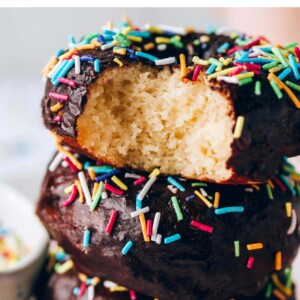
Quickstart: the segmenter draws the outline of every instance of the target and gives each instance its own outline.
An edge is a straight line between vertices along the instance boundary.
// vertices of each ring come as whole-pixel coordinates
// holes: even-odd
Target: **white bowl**
[[[26,247],[29,247],[30,251],[23,259],[14,266],[5,271],[0,271],[0,300],[17,300],[28,299],[38,274],[45,260],[47,253],[49,238],[46,231],[34,213],[34,207],[31,201],[7,185],[0,183],[0,223],[6,227],[10,228],[19,235]]]

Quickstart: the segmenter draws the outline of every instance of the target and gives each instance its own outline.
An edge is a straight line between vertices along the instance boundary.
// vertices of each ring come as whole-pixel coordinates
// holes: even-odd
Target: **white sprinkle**
[[[111,281],[105,280],[103,283],[103,285],[104,287],[109,289],[114,287],[119,286],[117,284]]]
[[[131,212],[131,217],[133,218],[138,216],[144,213],[150,212],[149,211],[149,206],[147,206],[143,208],[135,211]]]
[[[152,227],[152,234],[151,239],[152,241],[156,241],[158,228],[161,215],[160,211],[159,213],[158,211],[155,215]]]
[[[102,198],[103,200],[108,198],[108,195],[106,191],[105,191],[103,192],[102,193]]]
[[[95,291],[95,287],[92,285],[91,284],[88,288],[88,300],[94,300]]]
[[[297,223],[297,216],[294,208],[292,211],[292,217],[290,226],[287,231],[288,236],[289,235],[293,233],[295,231]]]
[[[226,76],[218,76],[217,79],[217,81],[223,81],[229,83],[236,84],[240,83],[239,82],[238,78],[234,77]]]
[[[86,201],[86,203],[89,207],[90,206],[92,201],[91,198],[90,192],[87,184],[85,176],[82,170],[78,173],[78,177],[80,181],[83,191]]]
[[[125,173],[125,178],[129,178],[138,179],[142,177],[141,175],[130,173]]]
[[[141,191],[138,196],[138,200],[142,201],[149,190],[155,181],[156,181],[157,177],[154,176],[150,178],[145,185]]]
[[[61,165],[63,166],[61,167],[67,168],[68,167],[68,163],[64,160],[65,161],[62,161]]]
[[[245,188],[246,193],[247,192],[249,192],[253,193],[253,188]]]
[[[115,46],[115,44],[116,46],[115,41],[110,42],[112,43],[105,44],[101,46],[101,50],[106,50],[111,48]]]
[[[161,51],[165,51],[167,47],[167,45],[165,44],[161,44],[157,45],[157,50]]]
[[[201,194],[205,197],[209,196],[208,195],[206,191],[202,188],[200,188]]]
[[[156,60],[155,63],[157,65],[166,65],[171,64],[176,62],[176,58],[174,57],[168,57],[170,58],[160,59]]]
[[[161,244],[162,236],[161,234],[157,234],[156,241],[157,244]]]
[[[63,61],[61,59],[48,74],[47,77],[52,79],[53,74],[56,72],[58,68],[62,65]]]
[[[49,171],[51,172],[55,171],[57,167],[58,167],[62,160],[64,156],[65,155],[61,152],[58,152],[52,161],[48,168]]]
[[[78,55],[74,55],[73,57],[75,62],[75,74],[80,74],[81,70],[81,68],[80,59]]]
[[[168,185],[167,188],[174,194],[176,194],[178,190],[177,188],[172,185]]]
[[[168,31],[178,34],[182,35],[186,35],[187,31],[184,27],[182,27],[172,26],[164,24],[161,24],[157,26],[159,28],[163,30],[164,31]]]

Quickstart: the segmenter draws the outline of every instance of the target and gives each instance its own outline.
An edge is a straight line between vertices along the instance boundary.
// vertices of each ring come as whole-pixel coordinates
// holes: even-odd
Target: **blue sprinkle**
[[[176,187],[182,192],[186,191],[185,190],[185,188],[177,181],[173,178],[169,176],[167,179],[167,181]]]
[[[99,73],[100,71],[100,60],[98,59],[97,58],[94,62],[94,68],[95,72]]]
[[[80,289],[78,288],[80,287],[75,287],[74,286],[73,293],[76,297],[78,294]]]
[[[206,27],[206,31],[209,35],[210,34],[214,33],[215,30],[211,24],[207,24]]]
[[[300,79],[300,75],[297,67],[295,59],[293,54],[289,54],[289,56],[288,56],[293,72],[296,80],[299,80]]]
[[[247,62],[250,63],[252,62],[253,63],[260,64],[264,64],[272,62],[273,62],[275,61],[270,59],[254,58],[248,58],[244,59],[239,59],[234,62],[245,63]]]
[[[57,261],[61,261],[60,262],[64,260],[65,260],[66,256],[64,252],[57,252],[55,256]]]
[[[126,48],[126,52],[130,54],[134,54],[135,51],[134,50],[130,48]]]
[[[101,175],[95,178],[95,181],[98,182],[102,181],[106,179],[108,179],[114,175],[120,174],[121,172],[120,170],[116,169],[111,171],[110,171],[106,173],[103,175]]]
[[[294,197],[296,194],[296,192],[290,184],[289,182],[284,175],[280,175],[280,177],[284,183],[285,185],[292,194]]]
[[[84,169],[87,170],[90,166],[91,165],[89,161],[88,161],[84,163]]]
[[[135,54],[136,56],[148,59],[151,61],[156,62],[154,61],[158,60],[158,58],[154,56],[147,53],[142,52],[138,51],[136,51]]]
[[[168,244],[176,241],[181,239],[181,235],[179,234],[175,234],[173,235],[168,237],[164,239],[164,244]]]
[[[132,31],[127,35],[130,36],[134,36],[146,38],[150,37],[150,32],[144,31]]]
[[[118,34],[116,32],[106,29],[103,31],[103,35],[104,34],[112,36]]]
[[[80,57],[80,61],[84,61],[87,62],[95,60],[94,59],[94,57],[90,55],[84,55]]]
[[[248,52],[244,52],[241,56],[241,59],[245,59],[248,58],[248,54],[249,56]]]
[[[130,250],[133,245],[133,243],[131,239],[130,242],[129,240],[123,248],[122,251],[121,251],[123,255],[127,255],[128,251]]]
[[[75,62],[74,61],[73,59],[69,59],[71,60],[67,60],[67,62],[58,74],[56,74],[56,76],[52,78],[52,82],[54,85],[58,85],[59,84],[58,79],[59,78],[65,77],[68,71],[73,67]]]
[[[84,232],[83,241],[83,245],[84,247],[88,247],[88,246],[90,242],[90,234],[91,234],[89,230],[85,230]]]
[[[217,53],[222,53],[222,52],[227,50],[230,46],[231,45],[227,42],[223,44],[217,49]]]
[[[227,207],[215,209],[215,214],[219,215],[223,214],[232,213],[240,213],[244,212],[244,207],[242,206],[230,206],[232,207]]]
[[[139,57],[133,54],[131,54],[130,57],[130,59],[137,60],[138,58]]]
[[[186,201],[190,201],[195,198],[195,195],[191,195],[191,196],[186,197]]]
[[[93,278],[87,278],[86,280],[86,284],[89,285],[91,285]]]
[[[113,37],[111,35],[103,34],[103,37],[106,42],[114,40],[113,39]]]
[[[55,72],[54,74],[53,72],[52,78],[52,82],[54,78],[58,78],[58,76],[61,71],[66,65],[68,62],[67,60],[64,60],[60,66]]]
[[[209,68],[207,69],[206,74],[209,75],[213,73],[217,66],[215,64],[211,64]]]
[[[143,208],[142,205],[142,200],[141,202],[138,198],[139,194],[137,194],[136,197],[136,210],[142,209]]]
[[[97,40],[101,43],[105,43],[105,41],[103,35],[99,34],[97,39],[99,39]]]
[[[58,50],[55,56],[58,58],[60,56],[64,53],[64,50],[62,48]]]
[[[291,73],[292,69],[289,67],[287,68],[278,75],[278,79],[282,80]]]
[[[261,47],[260,50],[267,52],[272,53],[272,47]]]
[[[72,35],[71,34],[68,38],[69,42],[75,44],[76,44],[75,37]]]

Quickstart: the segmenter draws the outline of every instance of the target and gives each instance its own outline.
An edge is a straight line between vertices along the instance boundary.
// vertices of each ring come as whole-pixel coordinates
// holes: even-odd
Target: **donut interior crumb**
[[[105,70],[95,83],[89,87],[87,103],[83,112],[77,121],[78,139],[79,145],[100,159],[122,166],[128,166],[150,172],[156,167],[160,167],[161,172],[167,174],[180,174],[190,178],[223,181],[229,179],[232,175],[232,170],[225,165],[231,154],[231,146],[233,139],[234,118],[230,102],[221,94],[210,89],[202,73],[196,82],[186,82],[180,79],[180,69],[175,69],[172,73],[168,67],[160,71],[141,64],[133,66]]]

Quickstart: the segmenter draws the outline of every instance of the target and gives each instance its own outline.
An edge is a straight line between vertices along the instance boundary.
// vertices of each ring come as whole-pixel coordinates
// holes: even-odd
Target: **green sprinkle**
[[[286,83],[286,85],[300,92],[300,85],[298,85],[292,82],[288,81],[284,82]]]
[[[280,99],[284,96],[283,95],[275,81],[272,80],[270,83],[270,84],[278,98],[279,99]]]
[[[240,255],[240,245],[239,241],[234,241],[234,247],[235,253],[235,257],[239,257]]]
[[[239,86],[243,86],[244,85],[252,82],[254,80],[251,78],[246,78],[239,80]]]
[[[124,47],[129,47],[130,45],[130,41],[124,34],[120,32],[120,33],[117,34],[114,38],[116,41]]]
[[[255,84],[255,95],[259,95],[257,96],[261,95],[261,82],[260,81],[256,81]]]
[[[197,39],[193,41],[193,44],[197,46],[198,45],[200,45],[200,41],[201,40]]]
[[[223,64],[219,61],[216,59],[211,57],[210,59],[209,57],[209,63],[210,61],[212,65],[213,64],[217,66],[222,66]]]
[[[271,188],[269,184],[264,185],[266,186],[266,188],[269,199],[274,200],[273,193]]]
[[[177,48],[183,48],[184,46],[183,42],[179,40],[175,37],[173,37],[170,39],[171,43],[172,44]],[[200,40],[198,40],[199,42],[200,44]]]
[[[94,199],[93,200],[90,206],[90,210],[91,212],[94,211],[99,202],[100,202],[103,190],[104,185],[103,182],[104,181],[101,181],[98,188],[97,192]]]
[[[206,197],[210,200],[213,200],[213,197],[209,195],[209,196]]]
[[[237,60],[241,58],[241,54],[240,51],[236,51],[235,54],[235,60]]]
[[[192,187],[207,187],[207,183],[198,182],[194,182],[193,184],[192,182]]]
[[[183,220],[183,216],[178,202],[177,197],[173,196],[174,197],[171,197],[172,204],[176,214],[177,218],[178,221],[182,221]]]
[[[278,63],[279,62],[275,61],[271,63],[268,63],[262,66],[262,67],[264,70],[268,70],[272,68],[277,66]]]
[[[277,56],[281,62],[285,67],[289,67],[290,66],[288,61],[287,60],[283,55],[282,52],[279,48],[273,47],[272,49],[273,53],[277,55]]]
[[[287,275],[286,287],[287,289],[291,289],[292,287],[292,275],[291,277],[292,273],[292,268],[288,268]]]
[[[298,42],[292,42],[286,45],[285,46],[286,49],[294,48],[294,47],[298,46]]]
[[[84,37],[84,40],[87,40],[89,42],[93,39],[97,37],[99,36],[97,35],[101,34],[99,32],[95,32],[95,33],[90,34]]]
[[[273,286],[272,288],[272,283],[268,283],[266,290],[265,296],[266,298],[270,298],[272,294]]]

